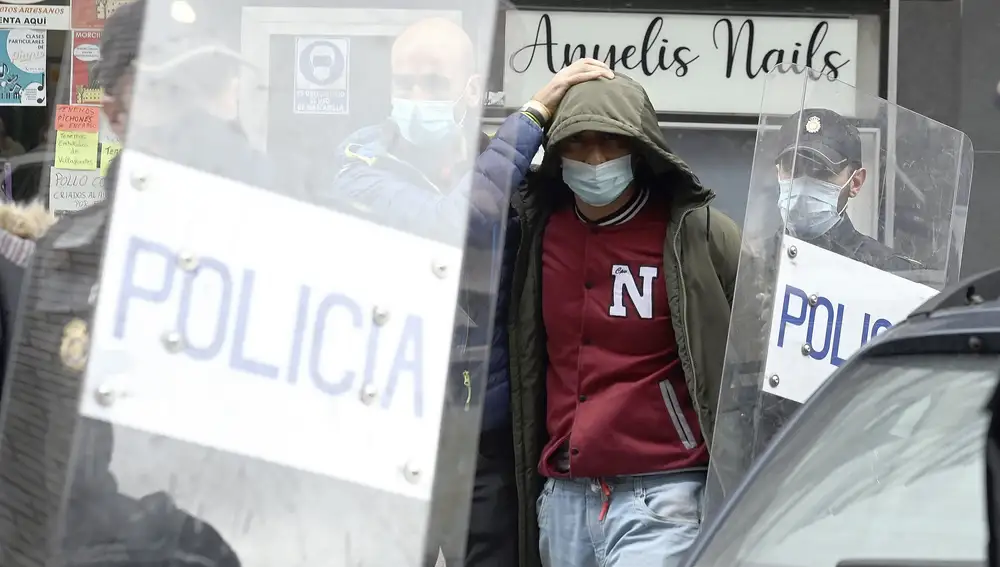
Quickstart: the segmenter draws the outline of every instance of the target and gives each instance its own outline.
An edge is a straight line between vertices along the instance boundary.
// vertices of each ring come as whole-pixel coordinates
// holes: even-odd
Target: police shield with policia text
[[[334,115],[366,123],[390,97],[388,85],[358,80],[358,72],[388,62],[388,53],[373,48],[352,53],[349,64],[318,83],[292,85],[248,55],[271,49],[269,34],[232,34],[232,25],[268,9],[287,21],[308,21],[317,8],[242,2],[134,0],[107,23],[99,71],[105,91],[105,116],[125,144],[111,171],[109,201],[68,217],[39,241],[21,311],[0,424],[0,515],[0,542],[4,567],[194,565],[217,567],[286,565],[420,566],[427,552],[431,493],[439,465],[469,472],[452,480],[470,488],[476,457],[475,444],[439,445],[458,300],[461,276],[483,282],[486,307],[496,300],[489,260],[465,242],[488,242],[505,227],[503,216],[441,235],[431,226],[398,226],[377,205],[313,200],[295,181],[312,178],[312,165],[329,158],[329,145],[310,144]],[[495,3],[475,0],[385,10],[347,1],[327,8],[365,9],[367,25],[391,35],[432,10],[453,14],[469,30],[494,30]],[[487,369],[485,350],[466,353],[474,373]],[[323,101],[276,111],[267,99]],[[356,38],[349,32],[333,43],[345,56]],[[474,44],[487,54],[492,38],[474,35]],[[455,506],[468,507],[468,490],[456,490]],[[473,395],[467,410],[476,416],[483,404]],[[478,108],[471,108],[467,120],[478,123]]]
[[[953,208],[968,203],[972,168],[971,144],[963,133],[807,69],[785,64],[767,75],[755,153],[717,416],[705,514],[713,515],[753,461],[802,404],[845,359],[943,287],[958,280],[962,233],[953,219]]]

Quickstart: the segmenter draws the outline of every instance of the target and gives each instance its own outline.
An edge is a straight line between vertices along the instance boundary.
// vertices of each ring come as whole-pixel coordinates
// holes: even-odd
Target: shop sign
[[[70,26],[70,0],[0,0],[0,28],[7,29],[69,30]]]
[[[816,69],[818,80],[838,80],[853,86],[857,77],[858,21],[847,18],[746,17],[729,15],[669,15],[601,12],[511,11],[506,16],[504,90],[507,106],[527,100],[559,70],[581,57],[592,57],[609,63],[615,69],[641,82],[659,112],[733,114],[759,114],[760,110],[766,74],[780,63],[794,63]],[[823,106],[848,114],[853,113],[854,97],[837,96],[838,89],[817,89],[824,94],[806,100],[809,106]],[[766,111],[785,112],[801,103],[801,89],[786,89],[787,93],[768,93]]]

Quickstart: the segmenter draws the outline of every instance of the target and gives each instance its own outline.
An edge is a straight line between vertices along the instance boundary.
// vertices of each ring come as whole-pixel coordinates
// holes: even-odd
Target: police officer
[[[786,232],[802,240],[884,271],[896,272],[919,269],[922,265],[857,230],[846,212],[848,201],[858,195],[867,178],[867,169],[863,166],[861,141],[857,128],[838,113],[825,109],[807,109],[790,117],[781,127],[778,138],[782,148],[776,160],[779,189],[779,209],[785,222]]]
[[[87,364],[101,261],[110,218],[111,199],[65,217],[39,240],[21,299],[19,331],[12,346],[0,433],[0,515],[9,520],[0,524],[0,543],[5,565],[51,565],[110,567],[178,566],[239,567],[241,561],[214,528],[178,508],[167,492],[155,492],[137,498],[121,493],[110,467],[115,443],[111,424],[78,416],[84,371]],[[106,108],[121,136],[130,117],[133,80],[147,0],[136,0],[118,10],[106,25],[101,51],[105,58],[99,75],[114,101]],[[106,183],[114,187],[113,168]]]
[[[908,272],[923,268],[920,264],[857,230],[847,214],[847,203],[861,192],[868,173],[862,162],[861,140],[857,128],[840,114],[827,109],[805,109],[789,117],[782,125],[777,138],[776,174],[778,183],[778,210],[783,218],[786,233],[811,244],[887,272]],[[740,371],[747,377],[736,395],[736,405],[748,408],[739,412],[746,422],[740,431],[747,436],[740,444],[745,451],[741,465],[745,471],[800,407],[800,403],[761,391],[757,379],[764,363],[753,354]],[[734,317],[756,318],[760,304],[735,307]],[[755,348],[749,348],[748,353],[766,352],[766,331]],[[771,305],[774,299],[769,291],[757,295],[767,305]],[[777,264],[767,268],[776,271]],[[753,313],[740,312],[749,308]],[[774,282],[775,273],[768,280]]]
[[[439,453],[441,461],[432,499],[430,554],[424,565],[434,565],[439,544],[447,564],[486,567],[514,565],[518,559],[518,494],[515,486],[505,317],[519,224],[510,218],[505,239],[501,241],[498,221],[508,207],[509,193],[523,182],[543,137],[543,128],[571,84],[613,75],[604,63],[589,59],[576,62],[552,79],[534,98],[502,124],[493,138],[487,137],[470,118],[482,101],[480,77],[476,72],[472,41],[463,28],[446,19],[430,18],[413,23],[395,40],[392,51],[392,109],[388,123],[354,132],[342,146],[332,188],[325,188],[330,197],[350,200],[385,215],[386,224],[436,238],[451,239],[468,225],[459,307],[462,312],[456,325],[456,348],[451,360],[450,403],[446,404]],[[458,502],[469,496],[461,479],[475,474],[470,515]],[[479,446],[474,464],[455,458],[465,447]],[[484,401],[480,423],[468,409],[480,391]],[[476,282],[475,274],[494,274],[499,270],[499,291],[493,290],[493,282]],[[498,294],[491,345],[485,344],[490,328],[492,292]],[[471,161],[474,144],[481,149]],[[481,357],[489,345],[489,360]]]

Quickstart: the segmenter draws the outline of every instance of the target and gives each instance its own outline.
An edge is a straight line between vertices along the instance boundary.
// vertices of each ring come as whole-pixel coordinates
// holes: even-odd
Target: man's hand
[[[614,74],[607,64],[594,59],[585,58],[576,61],[569,66],[562,69],[551,79],[549,83],[534,95],[533,100],[543,105],[549,114],[548,119],[554,113],[568,89],[572,86],[580,83],[599,78],[614,79]]]

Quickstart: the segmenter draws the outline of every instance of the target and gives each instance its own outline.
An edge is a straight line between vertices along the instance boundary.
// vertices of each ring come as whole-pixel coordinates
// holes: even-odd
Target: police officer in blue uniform
[[[826,109],[807,109],[792,116],[783,124],[779,133],[782,148],[776,160],[779,189],[779,209],[785,221],[786,232],[802,240],[884,271],[897,272],[923,268],[920,263],[901,254],[856,229],[847,212],[848,201],[860,193],[868,173],[862,162],[862,147],[859,132],[853,124],[837,113]]]

